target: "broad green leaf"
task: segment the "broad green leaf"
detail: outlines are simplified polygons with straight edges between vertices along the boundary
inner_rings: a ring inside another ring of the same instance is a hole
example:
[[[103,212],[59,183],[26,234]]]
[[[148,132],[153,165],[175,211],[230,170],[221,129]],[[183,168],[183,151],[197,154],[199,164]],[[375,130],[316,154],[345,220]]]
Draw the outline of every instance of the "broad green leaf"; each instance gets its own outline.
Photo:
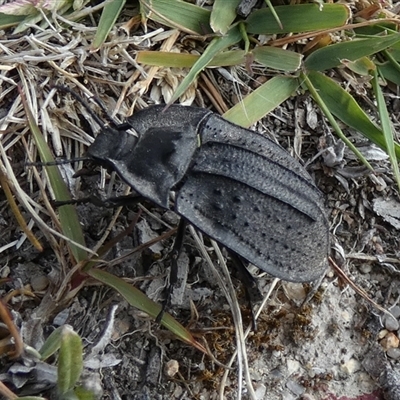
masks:
[[[392,165],[393,171],[399,189],[400,191],[400,175],[398,163],[396,156],[395,148],[395,144],[393,134],[393,128],[390,120],[388,111],[386,106],[386,102],[381,89],[378,82],[378,74],[375,68],[372,83],[372,84],[377,102],[379,115],[383,133],[385,140],[387,152]]]
[[[61,341],[58,362],[58,371],[57,386],[58,390],[62,395],[74,388],[81,374],[83,367],[83,352],[82,341],[78,334],[72,330],[72,328],[65,325],[61,335]]]
[[[114,0],[109,2],[104,6],[100,20],[97,28],[95,37],[91,46],[91,51],[93,52],[98,50],[105,41],[107,37],[114,25],[122,9],[125,4],[126,0]]]
[[[176,90],[169,103],[170,105],[179,98],[188,88],[194,81],[199,73],[206,67],[207,67],[215,56],[220,53],[225,49],[241,40],[241,35],[238,27],[233,27],[225,36],[221,37],[217,37],[212,40],[196,63],[192,67],[188,74],[180,84]]]
[[[143,17],[148,18],[161,23],[167,26],[181,30],[189,33],[201,35],[212,32],[210,25],[210,16],[211,12],[208,10],[180,0],[140,0],[140,11]]]
[[[386,36],[360,39],[355,39],[347,42],[343,42],[327,46],[317,50],[310,55],[305,61],[305,66],[307,70],[312,70],[321,71],[339,66],[345,61],[354,61],[360,58],[374,54],[383,50],[391,46],[400,41],[400,34],[391,34]]]
[[[150,299],[138,289],[124,281],[124,280],[105,271],[97,269],[91,269],[88,274],[99,281],[113,288],[121,294],[127,301],[131,305],[145,312],[153,318],[157,317],[161,310],[161,306]],[[188,330],[187,330],[168,313],[164,313],[161,323],[164,326],[178,337],[182,341],[195,347],[206,354],[206,351],[202,345],[198,343]]]
[[[293,51],[290,51],[279,48],[268,46],[261,46],[256,48],[251,52],[254,54],[255,60],[269,68],[285,71],[292,72],[299,70],[303,56]]]
[[[75,207],[72,205],[65,205],[58,208],[61,227],[64,235],[84,247],[85,246],[85,242],[82,230]],[[27,117],[31,132],[33,136],[42,162],[44,163],[55,162],[49,147],[37,125],[35,120],[28,106],[24,95],[21,95],[21,97]],[[45,166],[48,178],[57,201],[70,201],[71,199],[70,193],[65,183],[57,166]],[[70,242],[69,244],[70,248],[77,262],[87,259],[87,255],[86,251]]]
[[[228,31],[230,26],[236,17],[236,8],[241,0],[215,0],[212,8],[210,20],[210,24],[213,31],[217,33],[224,34]]]
[[[385,140],[383,133],[370,119],[357,103],[353,97],[334,81],[323,74],[318,72],[309,72],[306,74],[318,92],[319,95],[327,106],[330,112],[350,127],[358,131],[387,152]],[[397,158],[400,158],[400,148],[399,144],[395,143],[395,150]]]
[[[278,16],[283,27],[282,29],[270,9],[264,9],[253,11],[246,20],[248,33],[253,34],[277,34],[303,32],[318,30],[328,29],[341,26],[345,24],[350,15],[349,8],[342,4],[325,4],[322,6],[315,4],[297,4],[299,5],[277,6],[273,8]]]
[[[223,115],[224,118],[236,124],[244,127],[248,127],[252,125],[278,106],[289,97],[293,94],[299,85],[296,78],[288,77],[278,76],[271,79],[253,92],[229,110]]]
[[[201,55],[196,55],[185,53],[178,53],[155,51],[139,51],[136,58],[137,62],[143,64],[157,66],[180,68],[190,68],[197,62]],[[212,58],[208,67],[225,66],[230,66],[242,64],[246,61],[246,54],[244,50],[233,50],[220,53]]]

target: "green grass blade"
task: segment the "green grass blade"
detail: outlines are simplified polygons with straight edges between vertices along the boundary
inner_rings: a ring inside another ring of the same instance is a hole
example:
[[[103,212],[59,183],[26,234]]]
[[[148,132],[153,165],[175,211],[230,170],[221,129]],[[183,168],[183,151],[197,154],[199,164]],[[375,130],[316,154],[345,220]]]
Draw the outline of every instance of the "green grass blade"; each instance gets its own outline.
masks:
[[[74,205],[65,205],[58,208],[61,227],[64,235],[73,241],[85,247],[85,242],[81,226]],[[40,130],[37,125],[28,105],[24,95],[22,93],[21,97],[27,117],[31,132],[33,136],[42,162],[46,163],[54,161],[51,151]],[[55,200],[60,201],[70,201],[71,197],[68,189],[57,166],[45,166],[48,178],[55,196]],[[70,242],[69,245],[71,251],[77,261],[81,261],[86,259],[87,255],[86,251]]]
[[[224,34],[228,32],[230,26],[236,17],[236,8],[240,2],[240,0],[215,0],[213,6],[211,13],[210,22],[211,27],[213,31],[217,33]]]
[[[396,156],[395,148],[395,144],[393,134],[393,130],[386,105],[385,99],[382,92],[378,82],[378,74],[375,68],[373,72],[372,86],[374,90],[378,108],[383,134],[385,140],[387,151],[390,161],[392,165],[393,171],[399,189],[400,191],[400,175],[398,163]]]
[[[322,7],[316,4],[297,4],[299,5],[277,6],[273,8],[278,16],[283,27],[282,29],[275,17],[273,12],[269,9],[264,9],[253,11],[246,20],[248,33],[253,34],[277,34],[303,32],[318,30],[329,29],[341,26],[345,24],[350,15],[349,7],[341,4],[324,4]]]
[[[236,124],[244,127],[248,127],[255,123],[275,108],[293,94],[299,85],[297,79],[290,77],[278,76],[271,79],[253,92],[229,110],[223,115],[224,118]]]
[[[268,46],[261,46],[256,48],[251,52],[254,54],[255,60],[264,65],[270,68],[283,71],[292,72],[297,71],[300,67],[303,56],[293,51],[290,51],[279,48]]]
[[[212,40],[196,63],[193,66],[186,77],[185,77],[176,90],[169,103],[170,105],[179,98],[188,88],[194,81],[199,73],[206,67],[208,66],[215,56],[222,52],[224,49],[240,41],[241,39],[241,35],[238,27],[233,27],[225,36],[221,37],[217,37]]]
[[[199,34],[212,33],[210,25],[210,18],[211,12],[208,10],[180,0],[140,0],[140,11],[143,17],[148,18],[161,23],[167,26],[174,28],[193,34]]]
[[[306,75],[302,73],[301,77],[304,83],[307,87],[310,93],[314,100],[319,106],[323,112],[338,136],[342,139],[345,144],[351,149],[360,160],[362,162],[371,170],[373,170],[372,166],[368,162],[363,155],[354,145],[344,134],[336,121],[329,108],[320,95],[319,91],[314,87],[310,79]]]
[[[122,9],[125,4],[126,0],[113,0],[105,5],[102,12],[99,23],[97,28],[95,37],[91,46],[91,51],[97,51],[105,41],[107,37],[114,25]]]
[[[124,281],[124,280],[105,271],[97,269],[91,269],[88,274],[99,281],[113,288],[121,294],[127,301],[131,305],[146,313],[155,319],[161,310],[161,306],[150,299],[138,289]],[[206,352],[203,346],[197,342],[190,332],[185,328],[169,314],[165,313],[161,321],[161,325],[165,326],[169,330],[177,336],[180,340],[193,346],[205,353]]]
[[[339,66],[342,62],[344,60],[354,61],[365,56],[371,55],[386,49],[399,42],[400,40],[400,34],[391,34],[386,36],[368,38],[351,40],[351,41],[334,44],[317,50],[310,55],[305,61],[305,69],[310,70],[321,71]]]
[[[370,119],[357,103],[353,97],[334,81],[323,74],[318,72],[308,72],[307,76],[323,101],[332,114],[334,115],[347,125],[361,133],[370,140],[386,151],[386,145],[383,133]],[[395,151],[396,155],[400,160],[400,148],[399,144],[395,143]]]
[[[283,29],[283,25],[271,1],[269,0],[265,0],[266,4],[267,4],[268,8],[271,12],[280,28]]]

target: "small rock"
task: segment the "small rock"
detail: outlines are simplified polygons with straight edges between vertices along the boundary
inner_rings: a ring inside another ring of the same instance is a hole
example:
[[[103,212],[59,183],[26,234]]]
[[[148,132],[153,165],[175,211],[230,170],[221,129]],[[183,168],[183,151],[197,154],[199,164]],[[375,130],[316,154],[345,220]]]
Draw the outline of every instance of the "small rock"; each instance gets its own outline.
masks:
[[[282,371],[278,368],[277,368],[270,371],[270,375],[273,379],[278,380],[282,380],[284,377],[284,375]]]
[[[399,322],[398,320],[394,318],[389,314],[385,314],[382,318],[382,321],[385,327],[388,331],[397,331],[399,328],[400,327]]]
[[[400,317],[400,306],[395,306],[389,309],[389,310],[393,316],[397,319]]]
[[[306,298],[306,292],[302,283],[285,282],[281,284],[283,288],[287,297],[291,300],[295,300],[302,301]]]
[[[179,222],[179,216],[175,213],[172,211],[167,211],[162,215],[162,219],[169,224],[174,226],[178,224]]]
[[[177,360],[171,359],[166,364],[164,368],[164,372],[166,376],[171,378],[177,374],[179,370],[179,364]]]
[[[353,374],[354,373],[359,370],[360,370],[361,365],[359,361],[353,358],[352,358],[342,365],[341,366],[341,370],[345,373],[349,375]]]
[[[370,264],[365,264],[367,263],[360,265],[358,269],[359,269],[359,270],[362,274],[366,274],[370,273],[372,269],[372,265]]]
[[[287,375],[289,376],[299,371],[301,367],[300,363],[297,361],[288,359],[287,362]]]
[[[56,326],[61,326],[65,324],[69,316],[70,312],[70,310],[68,309],[64,309],[58,314],[54,317],[53,324]]]
[[[380,331],[377,336],[378,340],[380,340],[384,338],[388,333],[388,330],[386,329],[384,329]]]
[[[286,384],[286,387],[292,392],[296,395],[299,396],[303,394],[305,390],[305,389],[303,386],[296,382],[292,380],[288,380]]]
[[[309,394],[305,393],[307,394],[303,394],[300,399],[301,400],[315,400],[315,397],[310,394]]]
[[[282,399],[289,400],[295,400],[299,397],[294,395],[290,392],[291,391],[286,390],[282,392]]]
[[[391,348],[398,348],[400,340],[399,339],[394,333],[390,332],[380,341],[381,346],[386,350],[390,349]]]
[[[33,290],[33,291],[37,292],[38,291],[43,291],[48,286],[49,282],[47,276],[43,275],[32,276],[30,283]]]
[[[257,383],[254,385],[255,393],[255,398],[258,400],[262,400],[266,398],[266,391],[267,389],[265,385],[263,384]]]
[[[389,348],[386,353],[388,357],[389,357],[396,360],[399,359],[400,359],[400,348]]]

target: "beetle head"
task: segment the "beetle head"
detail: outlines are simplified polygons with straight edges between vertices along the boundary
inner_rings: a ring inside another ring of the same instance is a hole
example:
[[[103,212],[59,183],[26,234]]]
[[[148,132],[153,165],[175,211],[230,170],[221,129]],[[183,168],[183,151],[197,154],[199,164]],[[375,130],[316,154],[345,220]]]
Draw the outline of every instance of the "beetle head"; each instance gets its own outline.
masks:
[[[103,127],[101,131],[97,136],[93,144],[87,149],[87,156],[93,159],[97,163],[103,166],[110,167],[114,167],[114,161],[123,159],[125,157],[134,149],[139,139],[132,133],[130,131],[108,127]]]

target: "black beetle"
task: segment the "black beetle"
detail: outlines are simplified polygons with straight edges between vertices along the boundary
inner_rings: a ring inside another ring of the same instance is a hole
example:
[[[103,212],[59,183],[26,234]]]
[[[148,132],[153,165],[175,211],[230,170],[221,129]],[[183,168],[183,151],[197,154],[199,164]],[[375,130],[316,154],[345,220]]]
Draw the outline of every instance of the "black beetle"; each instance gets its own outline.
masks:
[[[258,133],[240,127],[205,109],[173,105],[166,109],[164,105],[156,105],[137,112],[122,125],[103,127],[86,153],[93,161],[115,170],[122,179],[143,197],[166,209],[170,208],[170,192],[176,192],[173,210],[201,231],[262,270],[287,281],[301,282],[314,280],[322,275],[326,268],[326,259],[329,248],[329,233],[323,198],[307,171],[280,146]]]

